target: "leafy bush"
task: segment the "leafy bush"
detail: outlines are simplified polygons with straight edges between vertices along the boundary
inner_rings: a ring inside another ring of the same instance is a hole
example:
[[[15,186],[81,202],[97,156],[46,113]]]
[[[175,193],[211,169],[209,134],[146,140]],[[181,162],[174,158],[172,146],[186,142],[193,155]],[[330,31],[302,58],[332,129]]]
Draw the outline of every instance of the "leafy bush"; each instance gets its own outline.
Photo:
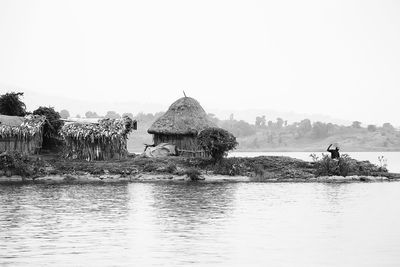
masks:
[[[12,116],[25,116],[26,114],[26,107],[24,103],[19,98],[25,94],[20,92],[16,93],[12,92],[0,96],[0,114]]]
[[[155,172],[158,168],[159,166],[156,164],[158,163],[150,162],[144,165],[146,166],[143,167],[143,171],[146,172]]]
[[[31,160],[29,157],[18,152],[5,152],[0,154],[0,169],[7,173],[13,174],[20,175],[24,177],[33,175],[38,173],[43,164],[40,160]]]
[[[234,135],[225,130],[220,128],[210,127],[200,132],[198,136],[198,140],[201,147],[207,152],[211,155],[215,162],[220,160],[226,155],[228,151],[234,149],[238,144]]]
[[[46,123],[44,127],[44,135],[50,137],[54,136],[58,136],[58,133],[63,124],[63,122],[59,119],[61,118],[60,114],[56,111],[55,111],[53,107],[42,107],[42,106],[32,112],[35,115],[41,115],[46,117]]]
[[[201,172],[198,170],[194,168],[190,168],[186,170],[185,170],[184,174],[188,176],[191,180],[199,180],[203,179],[201,177]]]
[[[177,167],[174,163],[170,163],[165,167],[165,171],[172,174],[173,172],[174,174],[177,170]]]
[[[349,155],[345,154],[341,155],[340,160],[332,159],[326,154],[322,154],[322,158],[320,158],[314,154],[311,154],[311,156],[315,165],[316,173],[317,176],[326,175],[330,176],[333,175],[343,176],[352,175],[369,175],[380,174],[383,172],[387,172],[387,169],[382,166],[378,166],[367,161],[359,161],[352,159]]]
[[[226,160],[218,162],[219,163],[214,166],[213,171],[215,174],[228,175],[232,176],[239,175],[240,175],[242,170],[243,170],[244,166],[238,162],[234,162],[236,161],[231,159],[230,160]]]
[[[322,154],[322,158],[320,160],[318,156],[314,155],[316,154],[311,154],[312,159],[316,166],[316,175],[318,176],[325,175],[332,176],[330,175],[347,176],[351,171],[355,171],[355,167],[354,160],[350,158],[347,154],[343,154],[338,160],[334,159],[330,159],[332,158],[330,156],[326,154]]]
[[[59,131],[64,123],[60,120],[61,117],[59,113],[55,111],[53,107],[42,107],[42,106],[32,112],[35,115],[41,115],[46,117],[46,123],[44,124],[43,135],[43,148],[49,149],[53,149],[60,146],[62,142],[60,140]]]

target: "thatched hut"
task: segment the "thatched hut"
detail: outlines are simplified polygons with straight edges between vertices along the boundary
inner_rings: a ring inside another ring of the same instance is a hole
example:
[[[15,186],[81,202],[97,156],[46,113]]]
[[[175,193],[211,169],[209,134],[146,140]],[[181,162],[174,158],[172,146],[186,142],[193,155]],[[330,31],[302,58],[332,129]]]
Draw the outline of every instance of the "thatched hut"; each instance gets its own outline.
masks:
[[[10,151],[16,151],[26,155],[38,153],[42,146],[43,138],[43,126],[45,122],[45,117],[37,115],[29,115],[24,117],[12,116],[0,115],[0,152]]]
[[[148,130],[148,133],[153,134],[154,145],[157,145],[161,143],[167,143],[175,145],[179,153],[179,155],[191,157],[205,157],[209,155],[198,145],[197,138],[198,133],[204,129],[209,127],[213,127],[214,125],[208,118],[206,113],[197,100],[190,97],[183,97],[173,103],[165,114],[156,120]]]
[[[137,122],[127,117],[120,119],[101,119],[97,122],[73,121],[66,121],[60,132],[62,137],[65,139],[65,150],[67,158],[89,160],[87,161],[98,160],[121,159],[126,158],[128,153],[127,148],[127,139],[130,132],[137,129]]]

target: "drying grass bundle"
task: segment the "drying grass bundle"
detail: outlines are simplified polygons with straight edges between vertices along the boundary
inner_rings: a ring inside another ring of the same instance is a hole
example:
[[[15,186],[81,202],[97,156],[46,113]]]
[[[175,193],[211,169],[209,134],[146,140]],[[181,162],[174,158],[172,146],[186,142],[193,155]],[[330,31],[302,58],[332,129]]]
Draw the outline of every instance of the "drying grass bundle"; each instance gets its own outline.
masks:
[[[0,151],[16,151],[20,152],[24,154],[32,154],[38,152],[42,145],[43,139],[43,126],[45,122],[45,117],[37,115],[28,115],[23,117],[0,115]]]
[[[211,121],[208,118],[206,113],[197,100],[190,97],[183,97],[174,102],[169,108],[167,112],[162,116],[155,121],[149,129],[147,133],[154,134],[183,135],[196,135],[202,130],[212,125]]]
[[[126,157],[127,153],[127,135],[134,129],[136,129],[136,121],[134,121],[128,117],[124,117],[123,119],[108,119],[108,118],[99,120],[98,123],[92,123],[78,122],[68,123],[63,126],[60,132],[65,141],[66,157],[75,159],[96,160],[121,159]]]

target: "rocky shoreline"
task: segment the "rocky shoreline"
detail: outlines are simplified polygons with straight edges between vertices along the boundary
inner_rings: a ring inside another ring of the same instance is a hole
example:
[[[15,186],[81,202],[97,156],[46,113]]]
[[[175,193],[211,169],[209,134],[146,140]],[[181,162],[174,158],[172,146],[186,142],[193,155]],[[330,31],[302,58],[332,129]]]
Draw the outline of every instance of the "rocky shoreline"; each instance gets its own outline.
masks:
[[[119,183],[150,182],[191,182],[214,183],[235,183],[239,182],[244,183],[248,182],[277,183],[342,183],[365,182],[387,182],[400,181],[400,178],[390,178],[382,176],[324,176],[308,178],[276,178],[264,180],[246,176],[207,175],[202,175],[203,179],[194,181],[185,176],[158,174],[144,174],[124,176],[116,175],[103,175],[79,174],[68,174],[66,175],[59,175],[36,177],[36,178],[13,175],[9,177],[4,176],[0,177],[0,184],[15,183],[33,183],[56,184],[92,183]]]
[[[160,158],[145,158],[133,155],[126,160],[110,161],[94,161],[90,162],[79,160],[67,160],[55,155],[42,155],[34,157],[19,159],[5,165],[0,170],[0,183],[80,183],[153,182],[186,182],[194,180],[200,182],[268,182],[272,183],[283,182],[298,182],[305,183],[309,182],[326,183],[377,182],[400,181],[400,174],[391,173],[367,161],[358,161],[351,159],[351,166],[348,171],[348,175],[342,176],[333,174],[327,174],[321,171],[322,164],[318,162],[309,162],[288,157],[272,156],[264,156],[252,158],[226,158],[222,162],[216,163],[209,159],[176,157]]]

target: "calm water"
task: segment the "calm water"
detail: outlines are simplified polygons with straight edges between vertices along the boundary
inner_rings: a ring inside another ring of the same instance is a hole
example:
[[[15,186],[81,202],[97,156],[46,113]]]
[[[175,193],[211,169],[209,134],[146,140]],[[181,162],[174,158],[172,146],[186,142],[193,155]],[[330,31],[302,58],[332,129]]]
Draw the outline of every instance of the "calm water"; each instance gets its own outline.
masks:
[[[353,158],[359,160],[367,160],[371,162],[380,166],[380,163],[378,159],[379,156],[384,156],[387,162],[388,171],[400,173],[400,152],[349,152],[345,151],[344,154],[347,154]],[[276,156],[287,156],[304,160],[311,161],[310,154],[314,153],[320,157],[323,152],[234,152],[229,154],[231,155],[229,156],[244,157],[269,156],[269,155]],[[325,154],[329,154],[327,151]]]
[[[0,265],[19,266],[199,266],[207,265],[244,266],[400,266],[400,182],[387,183],[315,184],[211,183],[151,183],[64,185],[0,185]]]

